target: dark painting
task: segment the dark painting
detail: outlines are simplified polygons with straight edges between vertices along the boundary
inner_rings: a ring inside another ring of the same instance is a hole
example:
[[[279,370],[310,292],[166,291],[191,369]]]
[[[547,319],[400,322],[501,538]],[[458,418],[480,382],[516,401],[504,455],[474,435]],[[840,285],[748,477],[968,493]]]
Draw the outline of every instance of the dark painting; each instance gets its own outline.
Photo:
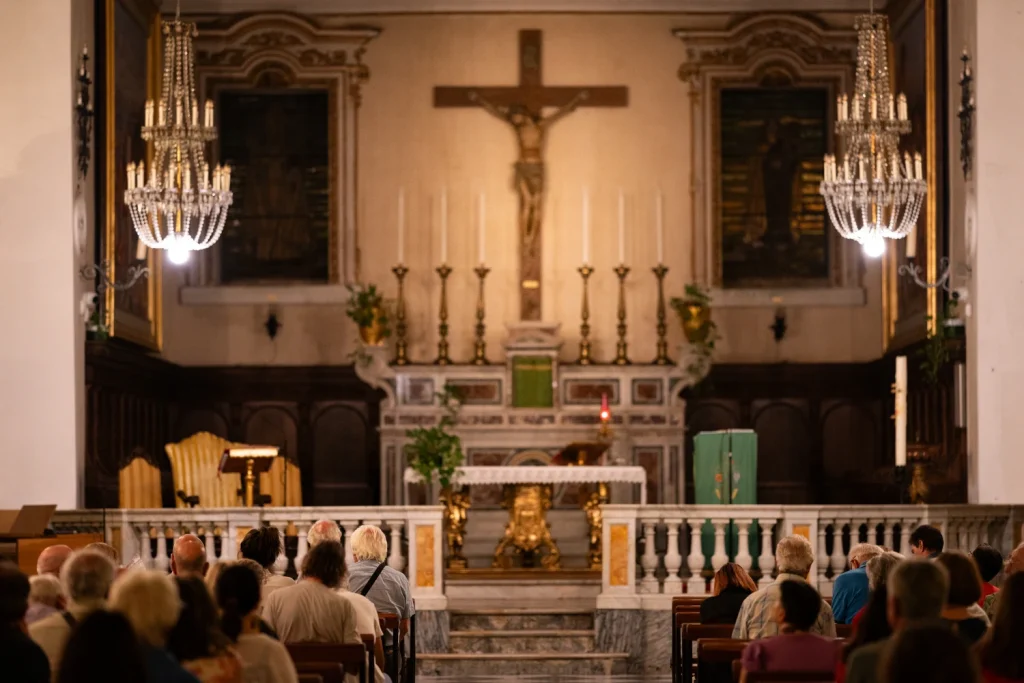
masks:
[[[219,95],[220,159],[232,166],[232,189],[235,198],[221,242],[221,282],[329,282],[329,269],[331,212],[330,169],[329,96],[328,91],[255,92],[251,91],[223,91]]]
[[[829,272],[828,224],[824,203],[819,191],[823,168],[823,157],[827,150],[828,92],[825,88],[726,88],[720,92],[719,189],[719,220],[723,287],[742,287],[771,285],[810,286],[827,284]]]

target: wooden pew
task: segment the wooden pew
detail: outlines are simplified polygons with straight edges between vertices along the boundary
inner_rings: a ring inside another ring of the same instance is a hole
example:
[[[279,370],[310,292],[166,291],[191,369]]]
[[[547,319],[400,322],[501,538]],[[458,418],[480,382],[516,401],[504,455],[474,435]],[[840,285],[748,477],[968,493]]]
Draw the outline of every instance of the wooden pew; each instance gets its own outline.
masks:
[[[285,644],[299,674],[319,674],[323,679],[323,683],[343,683],[345,673],[357,674],[360,683],[372,683],[372,678],[368,676],[367,658],[365,645],[361,642],[352,644],[294,643]]]
[[[681,655],[678,681],[688,683],[694,672],[693,649],[693,643],[702,638],[730,639],[734,625],[707,625],[688,623],[681,625],[680,648]]]
[[[325,683],[323,676],[316,674],[299,674],[298,677],[298,683]]]
[[[382,630],[391,632],[391,645],[385,644],[385,649],[387,672],[393,682],[398,683],[399,679],[400,666],[402,659],[402,650],[400,632],[401,619],[397,613],[386,613],[378,612],[378,616]],[[410,631],[414,626],[410,624]]]
[[[671,644],[672,650],[671,657],[672,683],[690,683],[685,678],[683,672],[684,670],[681,664],[682,650],[682,630],[684,625],[691,624],[700,624],[700,616],[699,612],[682,611],[674,611],[672,615],[672,625]]]
[[[836,637],[842,639],[849,639],[852,635],[853,629],[852,625],[844,624],[836,624]]]
[[[727,679],[732,670],[733,663],[739,661],[743,650],[750,641],[719,637],[697,639],[697,681],[707,680],[709,667],[721,667]]]
[[[747,672],[746,683],[835,683],[835,671],[773,671],[771,672]],[[741,660],[735,660],[732,667],[734,683],[739,683],[743,669]]]

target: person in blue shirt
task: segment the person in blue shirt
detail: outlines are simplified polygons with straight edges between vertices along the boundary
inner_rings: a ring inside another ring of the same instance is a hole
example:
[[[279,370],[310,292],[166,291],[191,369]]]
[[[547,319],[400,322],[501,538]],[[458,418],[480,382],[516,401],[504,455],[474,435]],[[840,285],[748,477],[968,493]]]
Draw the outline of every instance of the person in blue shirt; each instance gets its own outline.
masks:
[[[883,549],[876,545],[865,543],[860,543],[853,546],[850,550],[848,558],[851,569],[835,577],[833,586],[832,609],[836,624],[850,624],[857,613],[868,601],[870,590],[866,567],[868,560],[883,553]]]

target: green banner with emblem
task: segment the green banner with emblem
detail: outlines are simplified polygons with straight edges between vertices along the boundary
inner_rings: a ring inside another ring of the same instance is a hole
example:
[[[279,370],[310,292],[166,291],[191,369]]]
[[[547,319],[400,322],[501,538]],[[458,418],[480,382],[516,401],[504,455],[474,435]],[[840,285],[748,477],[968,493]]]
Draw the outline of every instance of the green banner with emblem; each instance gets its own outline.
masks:
[[[757,504],[757,434],[752,430],[725,430],[713,432],[701,432],[694,437],[693,479],[696,505],[740,505]],[[710,558],[714,551],[714,528],[709,522],[704,525],[702,536],[702,546],[706,559],[706,568],[710,568]],[[726,535],[726,550],[731,559],[735,556],[738,542],[738,532],[734,524],[730,524],[731,532]],[[759,539],[755,529],[750,535],[750,552],[752,557],[758,558]]]

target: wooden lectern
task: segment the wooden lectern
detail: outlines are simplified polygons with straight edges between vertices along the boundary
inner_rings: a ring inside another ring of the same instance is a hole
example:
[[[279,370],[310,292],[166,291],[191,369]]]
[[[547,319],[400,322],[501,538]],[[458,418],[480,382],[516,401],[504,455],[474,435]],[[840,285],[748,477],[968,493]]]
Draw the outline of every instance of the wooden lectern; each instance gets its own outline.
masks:
[[[254,491],[257,475],[268,471],[279,454],[279,447],[269,446],[246,446],[242,447],[235,447],[225,450],[218,468],[218,474],[224,472],[242,474],[244,493],[245,507],[253,507],[254,501]]]

